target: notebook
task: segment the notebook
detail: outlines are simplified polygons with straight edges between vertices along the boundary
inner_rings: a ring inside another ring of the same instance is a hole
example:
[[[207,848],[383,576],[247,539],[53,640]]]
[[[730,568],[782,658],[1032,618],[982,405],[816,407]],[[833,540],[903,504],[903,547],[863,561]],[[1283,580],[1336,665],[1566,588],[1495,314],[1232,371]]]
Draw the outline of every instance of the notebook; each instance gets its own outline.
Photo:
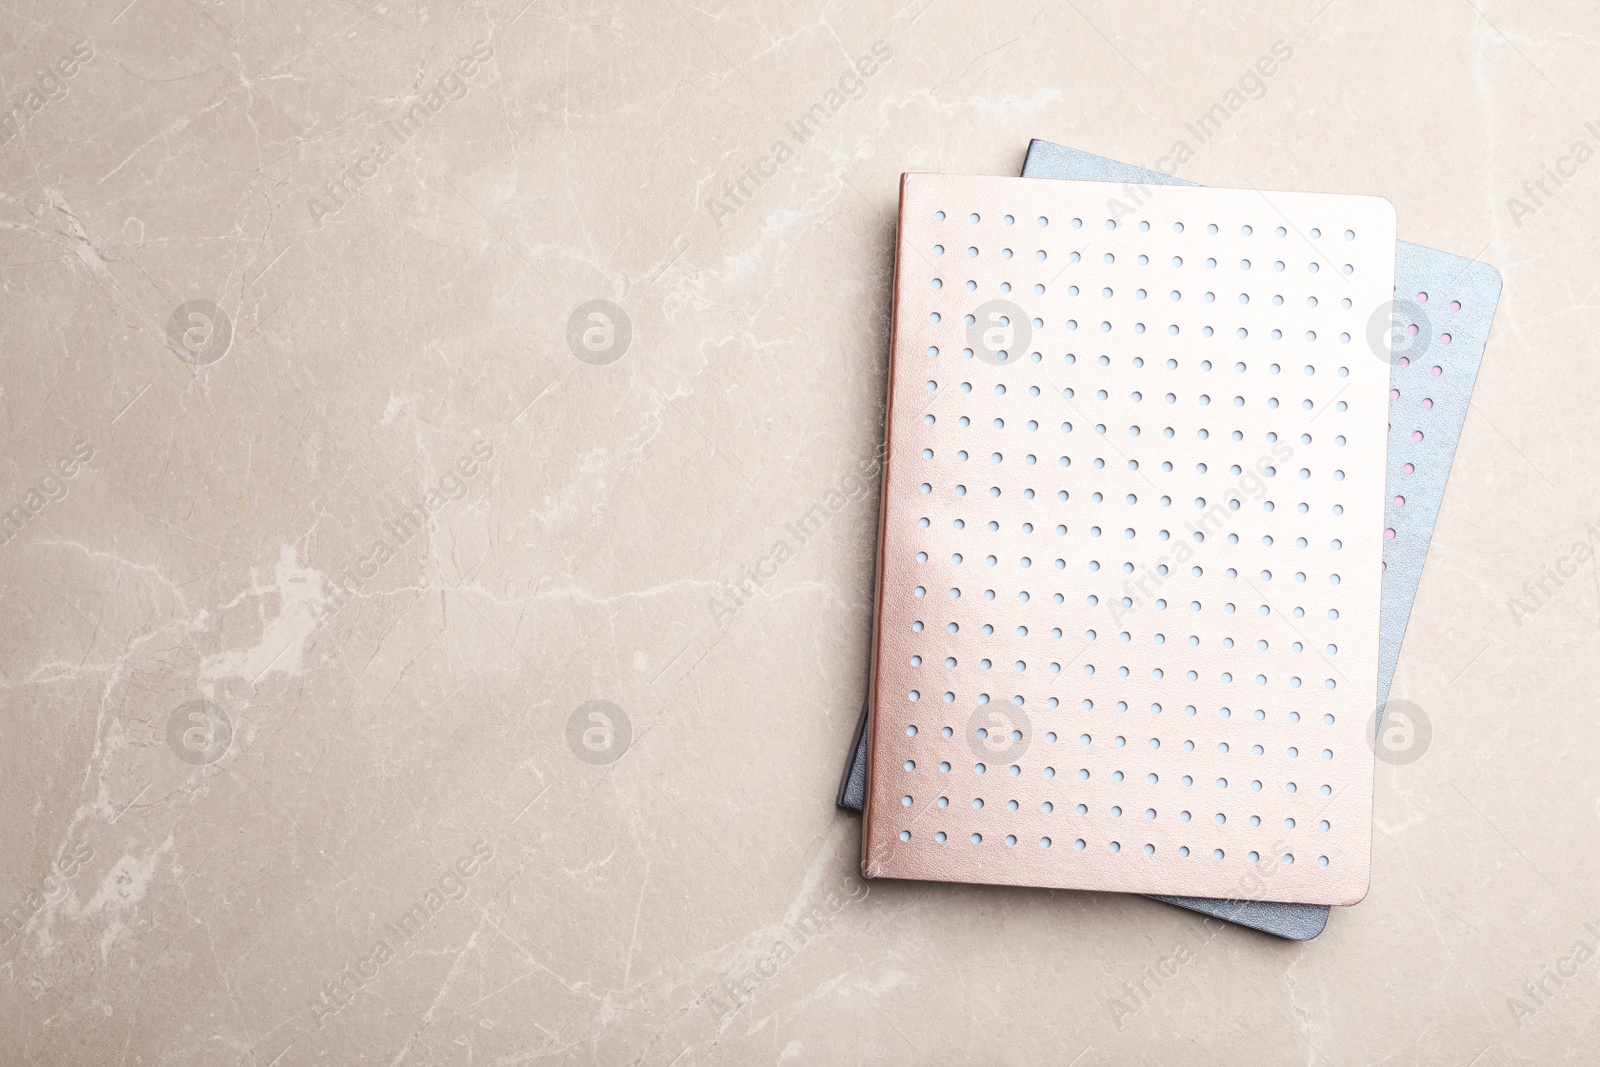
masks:
[[[1394,213],[1385,200],[1359,196],[1165,187],[1128,204],[1115,184],[912,174],[902,180],[862,866],[866,875],[1326,904],[1357,902],[1368,885],[1372,759],[1365,723],[1377,698],[1389,335],[1382,330],[1377,355],[1357,338],[1394,293]]]
[[[1491,266],[1402,242],[1397,245],[1397,300],[1393,321],[1397,340],[1392,369],[1391,444],[1389,459],[1390,527],[1396,535],[1386,542],[1381,643],[1381,694],[1386,695],[1435,519],[1499,295],[1500,277]],[[1327,907],[1255,901],[1163,898],[1169,902],[1288,938],[1303,940],[1317,936],[1326,925]],[[1036,139],[1029,147],[1025,176],[1118,181],[1143,184],[1184,184],[1179,179]],[[865,801],[866,711],[864,707],[840,790],[839,805],[859,811]],[[1450,353],[1448,387],[1443,389],[1426,355],[1428,350]],[[1436,309],[1449,309],[1449,320],[1435,328],[1427,316],[1425,293]],[[1406,430],[1410,419],[1426,423],[1421,442]]]

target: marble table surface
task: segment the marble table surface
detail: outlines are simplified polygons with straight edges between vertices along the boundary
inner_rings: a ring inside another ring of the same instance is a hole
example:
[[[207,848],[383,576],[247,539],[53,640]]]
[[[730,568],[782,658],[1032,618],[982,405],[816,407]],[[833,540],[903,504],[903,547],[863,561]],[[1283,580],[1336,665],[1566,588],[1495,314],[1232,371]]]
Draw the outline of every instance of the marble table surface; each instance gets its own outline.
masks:
[[[1589,1063],[1600,1036],[1600,660],[1600,489],[1593,475],[1600,162],[1600,11],[1572,0],[1163,4],[683,3],[268,4],[230,0],[17,0],[0,8],[0,1054],[4,1064],[234,1065],[1240,1063],[1491,1065]],[[1432,735],[1411,763],[1378,765],[1371,893],[1312,942],[1290,944],[1137,897],[860,880],[858,820],[833,803],[866,682],[894,219],[902,171],[1015,174],[1034,136],[1223,186],[1378,194],[1395,203],[1402,238],[1496,264],[1506,285],[1391,694],[1425,713]]]

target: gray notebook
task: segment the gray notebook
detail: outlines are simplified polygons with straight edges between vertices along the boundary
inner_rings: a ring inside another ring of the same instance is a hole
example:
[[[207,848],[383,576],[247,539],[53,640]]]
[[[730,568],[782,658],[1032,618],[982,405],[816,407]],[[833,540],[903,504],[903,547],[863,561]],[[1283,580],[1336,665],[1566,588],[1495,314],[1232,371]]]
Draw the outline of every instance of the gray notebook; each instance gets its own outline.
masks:
[[[1377,319],[1368,327],[1377,337],[1359,339],[1362,352],[1379,346],[1383,330],[1394,330],[1391,376],[1391,410],[1387,476],[1388,502],[1380,624],[1379,700],[1375,730],[1381,719],[1409,617],[1502,286],[1498,270],[1487,264],[1400,241],[1396,253],[1396,296],[1392,321]],[[1124,204],[1132,209],[1149,196],[1147,185],[1195,184],[1039,139],[1030,143],[1022,177],[1126,183]],[[1293,940],[1308,940],[1323,932],[1329,913],[1328,906],[1183,897],[1156,897],[1166,902]],[[860,812],[865,800],[867,710],[864,706],[838,799],[839,806]]]

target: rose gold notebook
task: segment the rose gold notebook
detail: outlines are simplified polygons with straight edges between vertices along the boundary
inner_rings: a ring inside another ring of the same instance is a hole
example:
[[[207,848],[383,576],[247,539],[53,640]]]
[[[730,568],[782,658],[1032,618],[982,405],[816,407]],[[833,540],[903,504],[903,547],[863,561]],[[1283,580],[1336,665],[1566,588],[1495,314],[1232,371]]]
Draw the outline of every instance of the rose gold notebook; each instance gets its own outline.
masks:
[[[1330,904],[1354,904],[1368,888],[1373,757],[1363,729],[1376,699],[1389,363],[1369,346],[1369,321],[1389,315],[1396,252],[1393,208],[1375,197],[909,174],[902,181],[876,619],[863,872],[871,876]]]

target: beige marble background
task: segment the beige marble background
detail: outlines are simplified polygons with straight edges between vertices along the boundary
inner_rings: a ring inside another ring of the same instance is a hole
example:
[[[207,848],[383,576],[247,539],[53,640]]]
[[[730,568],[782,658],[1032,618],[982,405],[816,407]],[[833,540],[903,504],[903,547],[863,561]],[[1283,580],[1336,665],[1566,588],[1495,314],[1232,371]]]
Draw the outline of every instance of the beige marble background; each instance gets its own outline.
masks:
[[[15,0],[0,13],[0,499],[0,940],[0,1063],[85,1064],[1287,1063],[1476,1065],[1592,1062],[1600,1031],[1600,726],[1600,578],[1590,552],[1575,576],[1522,591],[1600,529],[1592,467],[1600,127],[1600,14],[1575,0],[1161,4],[774,3],[438,4]],[[1015,174],[1032,135],[1150,166],[1187,139],[1181,176],[1210,185],[1380,193],[1398,207],[1401,237],[1497,264],[1507,284],[1392,694],[1424,708],[1435,734],[1421,760],[1378,771],[1372,893],[1310,944],[1288,944],[1134,897],[858,881],[858,822],[832,805],[864,684],[877,483],[848,481],[881,436],[892,220],[902,170]],[[1280,41],[1293,55],[1202,144],[1185,130]],[[785,526],[821,501],[832,518],[803,542]]]

